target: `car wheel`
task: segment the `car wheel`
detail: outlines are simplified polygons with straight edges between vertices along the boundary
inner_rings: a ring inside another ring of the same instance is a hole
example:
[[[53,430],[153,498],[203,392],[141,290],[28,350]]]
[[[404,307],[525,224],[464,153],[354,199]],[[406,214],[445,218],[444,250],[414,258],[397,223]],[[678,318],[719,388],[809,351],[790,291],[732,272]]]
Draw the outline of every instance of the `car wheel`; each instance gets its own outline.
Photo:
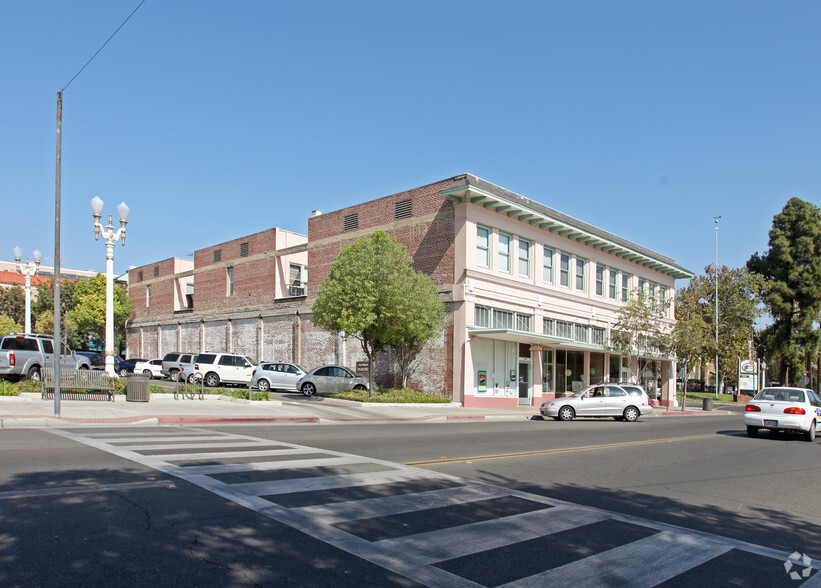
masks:
[[[127,369],[126,368],[122,368],[119,372],[119,376],[122,377],[127,377],[128,373]]]
[[[367,387],[363,385],[359,384],[353,387],[353,390],[360,391],[367,390]]]
[[[813,421],[810,426],[810,428],[804,435],[805,440],[810,442],[814,441],[816,433],[816,426],[815,421]]]
[[[142,373],[150,379],[152,378],[152,373],[150,369],[144,369]]]
[[[87,370],[90,369],[88,365],[82,365],[78,367],[80,368],[79,369],[83,370]]]
[[[569,406],[564,406],[559,409],[558,416],[559,420],[565,421],[569,421],[573,420],[575,416],[575,412],[573,408]]]
[[[747,425],[747,437],[758,437],[758,427],[754,427],[751,425]]]
[[[170,380],[175,382],[180,381],[179,379],[180,373],[178,370],[170,370],[169,374],[169,378]]]
[[[635,407],[630,406],[625,409],[623,415],[623,420],[629,422],[633,422],[637,420],[640,414],[639,410]]]
[[[27,377],[28,380],[37,382],[41,381],[41,377],[40,368],[35,366],[31,368],[28,372]]]
[[[265,379],[260,379],[257,383],[258,389],[262,392],[266,392],[271,389],[270,388],[270,383]]]
[[[190,384],[195,384],[197,381],[195,374],[192,373],[192,374],[188,376],[187,381]]]
[[[216,373],[210,372],[205,377],[205,385],[209,387],[215,387],[219,386],[220,382],[220,378]]]
[[[306,396],[313,396],[316,391],[315,385],[310,382],[305,382],[301,387],[301,392]]]

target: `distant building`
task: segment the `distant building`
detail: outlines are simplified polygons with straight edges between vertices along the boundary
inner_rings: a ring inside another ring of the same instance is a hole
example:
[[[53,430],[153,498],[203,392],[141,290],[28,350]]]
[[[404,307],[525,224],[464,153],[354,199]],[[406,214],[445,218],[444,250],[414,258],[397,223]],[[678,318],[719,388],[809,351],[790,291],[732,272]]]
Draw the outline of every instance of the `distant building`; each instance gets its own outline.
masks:
[[[431,275],[447,310],[443,333],[425,345],[412,367],[410,386],[446,396],[467,406],[497,407],[540,404],[543,400],[567,394],[584,385],[604,381],[636,380],[674,402],[675,362],[648,350],[631,359],[611,348],[610,336],[619,308],[637,287],[670,306],[665,321],[673,328],[675,280],[693,276],[672,259],[468,174],[309,218],[308,237],[288,233],[292,240],[283,242],[279,228],[197,251],[192,266],[173,259],[129,270],[129,292],[137,312],[127,331],[130,355],[159,356],[170,351],[223,350],[246,354],[254,359],[297,361],[309,369],[325,363],[355,364],[365,358],[358,342],[325,332],[312,324],[310,306],[341,247],[380,228],[407,246],[416,269]],[[375,377],[380,385],[394,385],[395,368],[389,352],[378,356]]]
[[[0,261],[0,287],[7,288],[15,286],[25,287],[25,275],[17,273],[15,262]],[[61,268],[61,280],[68,280],[72,281],[82,279],[88,279],[95,276],[98,272],[90,270],[78,270]],[[54,268],[52,267],[41,265],[38,274],[30,279],[32,287],[42,284],[49,284],[54,276]],[[36,289],[32,293],[36,300]]]

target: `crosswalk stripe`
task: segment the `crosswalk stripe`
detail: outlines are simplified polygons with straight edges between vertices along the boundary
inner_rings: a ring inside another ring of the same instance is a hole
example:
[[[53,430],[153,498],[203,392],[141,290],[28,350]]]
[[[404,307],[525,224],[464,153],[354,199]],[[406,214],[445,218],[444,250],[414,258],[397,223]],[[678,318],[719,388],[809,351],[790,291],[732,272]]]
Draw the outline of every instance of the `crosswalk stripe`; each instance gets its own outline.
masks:
[[[396,550],[414,553],[416,558],[422,562],[430,564],[488,550],[596,522],[608,518],[605,514],[587,509],[567,506],[551,508],[534,512],[515,515],[444,530],[436,531],[381,541],[380,544]]]
[[[331,524],[337,522],[370,518],[417,511],[440,506],[462,504],[467,502],[510,495],[504,489],[492,490],[475,488],[467,485],[457,489],[451,488],[432,490],[410,494],[388,496],[352,501],[295,508],[293,510],[320,522]]]
[[[617,585],[629,585],[635,588],[655,586],[730,550],[731,546],[718,538],[696,537],[689,533],[669,530],[545,572],[537,575],[515,581],[508,586],[526,588],[540,588],[546,586],[580,585],[586,588],[607,587]]]
[[[272,462],[260,462],[236,464],[228,464],[193,466],[183,466],[185,471],[197,474],[211,475],[254,471],[258,472],[288,469],[301,469],[308,468],[363,463],[363,458],[347,457],[327,457],[299,460],[295,460]]]

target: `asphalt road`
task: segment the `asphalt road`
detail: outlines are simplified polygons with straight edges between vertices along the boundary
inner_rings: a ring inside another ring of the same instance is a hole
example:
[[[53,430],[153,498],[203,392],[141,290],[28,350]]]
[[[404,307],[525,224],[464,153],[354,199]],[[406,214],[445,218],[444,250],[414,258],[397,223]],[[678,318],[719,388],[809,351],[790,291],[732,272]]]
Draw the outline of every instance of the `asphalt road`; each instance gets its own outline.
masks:
[[[339,457],[325,458],[343,464],[313,469],[323,476],[384,469],[384,463],[405,464],[435,473],[442,493],[455,477],[509,490],[515,495],[493,499],[497,511],[485,517],[510,516],[532,510],[538,496],[743,541],[786,552],[798,551],[821,560],[821,513],[814,507],[821,476],[818,455],[820,442],[763,434],[757,439],[747,438],[738,415],[644,418],[635,424],[603,420],[570,422],[536,421],[434,425],[292,426],[71,430],[99,448],[41,430],[1,430],[0,440],[0,586],[94,586],[163,584],[216,586],[344,585],[437,585],[439,576],[414,575],[411,564],[386,560],[345,544],[350,534],[373,541],[402,541],[401,533],[423,532],[432,518],[394,515],[390,526],[341,521],[328,528],[300,527],[279,510],[265,516],[241,506],[246,499],[219,495],[223,482],[255,484],[289,483],[282,474],[242,472],[215,474],[222,481],[201,483],[208,468],[223,468],[228,459],[186,457],[203,469],[182,479],[152,462],[177,449],[161,449],[162,435],[185,435],[193,447],[211,434],[300,447],[300,457],[316,458],[336,452],[369,458],[374,463],[351,465]],[[476,571],[484,562],[462,557],[435,566],[484,586],[504,583],[521,566],[542,556],[544,549],[533,545],[534,553],[507,554],[510,563],[495,570]],[[764,573],[789,582],[780,562],[763,571],[734,550],[721,562],[726,571],[737,565],[740,586],[754,578],[775,585]],[[606,520],[598,530],[604,543],[635,533],[638,542],[647,528],[625,523],[608,531]],[[716,581],[710,567],[682,578],[683,583]],[[129,445],[124,435],[154,437],[144,446]],[[439,518],[458,520],[459,513],[447,511]],[[341,496],[346,490],[327,490],[327,494]]]

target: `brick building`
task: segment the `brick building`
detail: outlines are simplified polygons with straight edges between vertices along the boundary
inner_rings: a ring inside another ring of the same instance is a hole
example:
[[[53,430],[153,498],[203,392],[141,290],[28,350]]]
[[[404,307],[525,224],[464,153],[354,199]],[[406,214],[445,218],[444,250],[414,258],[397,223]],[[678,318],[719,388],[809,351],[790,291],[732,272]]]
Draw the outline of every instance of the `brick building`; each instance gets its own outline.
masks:
[[[629,358],[613,351],[608,342],[618,309],[638,287],[662,302],[673,302],[675,279],[693,275],[671,259],[471,175],[466,174],[326,214],[316,212],[310,219],[307,239],[275,229],[198,251],[190,268],[173,259],[129,271],[130,294],[138,311],[128,330],[129,353],[157,357],[168,351],[226,350],[243,353],[254,359],[297,361],[309,369],[325,363],[354,364],[365,357],[356,341],[334,336],[311,325],[310,305],[342,246],[381,228],[408,247],[416,268],[431,276],[447,309],[443,333],[425,345],[412,367],[410,386],[445,395],[467,406],[511,406],[520,403],[534,405],[592,382],[636,379],[652,390],[659,386],[665,400],[674,389],[675,362],[648,352],[643,356]],[[393,385],[393,360],[388,352],[377,358],[375,379],[382,385]],[[674,312],[671,303],[665,320],[672,328]]]

